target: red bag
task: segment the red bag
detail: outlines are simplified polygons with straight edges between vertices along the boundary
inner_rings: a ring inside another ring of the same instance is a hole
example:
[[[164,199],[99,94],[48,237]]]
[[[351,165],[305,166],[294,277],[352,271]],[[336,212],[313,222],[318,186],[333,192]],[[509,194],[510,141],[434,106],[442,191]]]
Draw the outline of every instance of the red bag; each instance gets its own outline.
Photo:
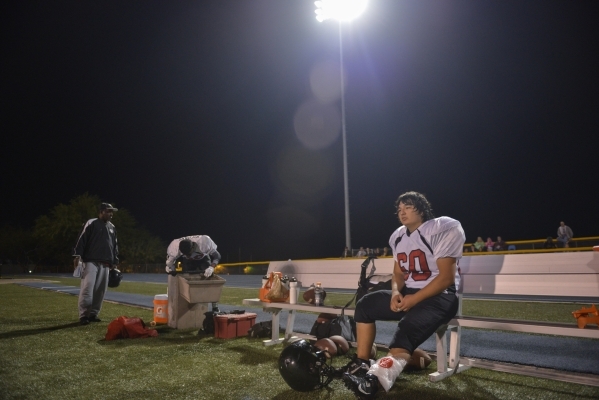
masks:
[[[105,336],[106,341],[124,338],[137,338],[154,337],[158,336],[158,332],[154,329],[148,329],[142,319],[137,317],[130,318],[125,316],[120,316],[114,320],[108,325],[107,332]]]

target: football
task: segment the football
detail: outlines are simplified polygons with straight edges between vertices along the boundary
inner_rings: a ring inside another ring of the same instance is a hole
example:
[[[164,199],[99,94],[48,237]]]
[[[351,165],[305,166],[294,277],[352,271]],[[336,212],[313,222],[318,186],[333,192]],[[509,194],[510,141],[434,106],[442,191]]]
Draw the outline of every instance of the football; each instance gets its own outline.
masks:
[[[310,287],[310,288],[306,290],[303,294],[303,300],[310,304],[315,304],[315,292],[314,287]],[[326,297],[326,291],[323,290],[322,295],[322,302],[324,305],[324,301]]]
[[[337,354],[341,355],[346,354],[349,350],[350,346],[346,339],[343,337],[339,335],[335,335],[328,338],[331,340],[336,344],[337,348]]]
[[[413,369],[421,370],[425,369],[429,366],[432,361],[431,357],[426,352],[418,348],[413,351],[412,357],[410,361],[407,366]]]
[[[337,345],[331,339],[327,338],[325,338],[317,340],[314,346],[323,351],[324,351],[326,358],[330,358],[336,355],[337,353]]]

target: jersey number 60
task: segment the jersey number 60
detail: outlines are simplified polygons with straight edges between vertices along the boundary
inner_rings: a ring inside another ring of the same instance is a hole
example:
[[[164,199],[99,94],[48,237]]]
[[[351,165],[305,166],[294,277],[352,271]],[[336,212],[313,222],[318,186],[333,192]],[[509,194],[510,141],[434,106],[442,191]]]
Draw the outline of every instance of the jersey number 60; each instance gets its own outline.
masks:
[[[409,256],[404,253],[397,253],[397,259],[398,263],[404,275],[404,279],[407,280],[411,274],[414,281],[424,281],[429,279],[431,275],[431,272],[428,265],[425,253],[419,249],[415,249],[410,252]],[[418,263],[419,269],[415,268]]]

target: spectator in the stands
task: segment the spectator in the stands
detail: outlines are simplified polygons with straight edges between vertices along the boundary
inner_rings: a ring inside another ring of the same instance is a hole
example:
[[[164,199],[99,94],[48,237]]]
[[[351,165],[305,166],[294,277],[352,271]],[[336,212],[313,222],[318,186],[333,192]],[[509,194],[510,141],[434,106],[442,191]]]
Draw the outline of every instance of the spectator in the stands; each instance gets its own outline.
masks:
[[[493,251],[494,243],[491,238],[492,237],[488,237],[486,243],[485,241],[485,246],[488,252],[489,251]]]
[[[543,249],[553,249],[558,248],[550,235],[543,244]]]
[[[497,236],[497,239],[493,247],[493,250],[496,251],[505,251],[507,250],[507,246],[505,242],[502,240],[501,236]]]
[[[346,246],[342,254],[342,258],[344,258],[351,257],[351,253],[350,249]]]
[[[363,247],[360,247],[358,253],[357,252],[356,257],[362,257],[366,256],[366,252]]]
[[[380,248],[376,248],[374,251],[374,255],[377,257],[380,257],[381,255],[381,250]]]
[[[560,248],[561,247],[566,247],[566,248],[570,247],[569,243],[573,236],[573,232],[570,227],[569,227],[562,221],[561,220],[557,233],[558,236],[557,239]]]
[[[385,257],[389,256],[389,249],[388,247],[384,247],[383,250],[383,252],[382,256]]]
[[[477,241],[473,243],[473,244],[471,247],[472,252],[482,252],[486,250],[485,242],[483,241],[482,237],[477,237]]]

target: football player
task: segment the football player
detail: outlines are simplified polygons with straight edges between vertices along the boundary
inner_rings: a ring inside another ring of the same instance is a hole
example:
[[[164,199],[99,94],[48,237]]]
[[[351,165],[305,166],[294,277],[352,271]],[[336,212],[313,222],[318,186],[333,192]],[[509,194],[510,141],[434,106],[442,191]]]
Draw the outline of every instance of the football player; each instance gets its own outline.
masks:
[[[465,235],[459,221],[448,217],[435,218],[430,204],[423,194],[415,192],[408,192],[400,195],[396,202],[398,218],[402,226],[392,233],[389,243],[395,260],[391,290],[376,291],[366,295],[357,303],[354,317],[357,324],[357,349],[356,358],[346,366],[343,376],[344,383],[359,398],[374,398],[380,384],[388,392],[410,359],[412,352],[442,325],[447,323],[457,313],[459,301],[456,294],[460,279],[457,262],[461,258]],[[371,364],[369,357],[376,333],[376,320],[398,320],[398,327],[390,344],[388,354]]]
[[[221,258],[220,254],[217,250],[217,246],[209,236],[205,235],[195,235],[173,240],[167,248],[166,273],[176,276],[175,262],[180,259],[183,264],[183,271],[186,272],[196,271],[202,273],[207,278],[212,275]],[[218,313],[218,308],[217,303],[212,303],[212,310]]]

